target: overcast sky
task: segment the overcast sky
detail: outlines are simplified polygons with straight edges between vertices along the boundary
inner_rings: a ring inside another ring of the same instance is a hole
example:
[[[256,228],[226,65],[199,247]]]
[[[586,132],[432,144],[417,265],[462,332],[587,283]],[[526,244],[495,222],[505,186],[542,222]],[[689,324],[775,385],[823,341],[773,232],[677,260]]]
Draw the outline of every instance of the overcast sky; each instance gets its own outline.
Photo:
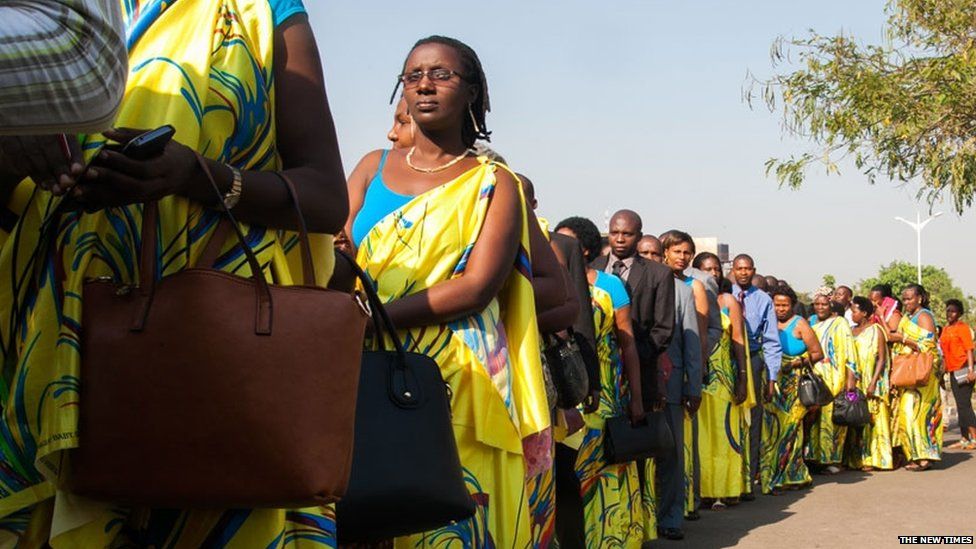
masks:
[[[741,94],[747,70],[761,77],[771,75],[770,46],[777,36],[803,35],[810,27],[824,34],[850,30],[865,42],[881,42],[885,0],[747,1],[500,1],[473,3],[433,0],[424,3],[305,1],[317,37],[347,174],[367,151],[383,147],[394,109],[387,103],[404,58],[417,38],[440,33],[465,41],[478,52],[487,73],[493,110],[487,117],[494,148],[536,184],[541,214],[554,222],[571,215],[586,215],[602,227],[605,211],[629,207],[644,217],[645,232],[657,234],[676,227],[698,236],[715,236],[731,245],[732,253],[751,252],[761,272],[786,278],[799,290],[808,291],[818,286],[824,272],[852,285],[896,258],[915,262],[915,232],[892,217],[915,217],[915,188],[883,183],[873,186],[850,166],[838,177],[815,167],[802,191],[779,190],[775,181],[764,176],[764,163],[769,157],[810,150],[810,144],[783,137],[779,115],[743,104]],[[945,214],[923,231],[923,262],[943,266],[965,291],[976,294],[976,255],[970,249],[970,237],[976,233],[976,219],[971,211],[960,217],[945,207]]]

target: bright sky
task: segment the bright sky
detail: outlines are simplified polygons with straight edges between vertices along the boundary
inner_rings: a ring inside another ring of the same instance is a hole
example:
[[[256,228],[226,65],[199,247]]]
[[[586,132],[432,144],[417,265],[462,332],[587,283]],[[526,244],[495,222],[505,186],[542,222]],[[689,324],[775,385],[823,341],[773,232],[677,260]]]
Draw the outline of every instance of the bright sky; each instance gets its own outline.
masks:
[[[895,259],[915,261],[915,232],[892,217],[915,218],[914,189],[883,182],[873,187],[851,166],[830,177],[817,166],[801,191],[780,190],[763,172],[767,158],[807,150],[811,145],[782,137],[779,115],[760,108],[752,110],[740,99],[747,70],[761,77],[771,75],[770,46],[778,35],[801,35],[811,28],[825,34],[845,30],[876,44],[882,39],[885,0],[749,1],[698,0],[693,2],[630,0],[597,3],[591,0],[459,2],[431,0],[421,5],[386,2],[307,1],[307,6],[322,56],[330,101],[347,174],[369,150],[385,147],[394,108],[386,104],[406,54],[417,39],[432,34],[446,34],[468,43],[478,52],[487,73],[493,110],[487,117],[493,136],[491,146],[536,183],[541,214],[554,222],[571,215],[586,215],[603,228],[604,212],[626,207],[640,212],[647,233],[657,234],[676,227],[697,236],[715,236],[731,245],[731,253],[748,252],[756,258],[759,272],[787,279],[799,290],[808,291],[819,285],[823,273],[833,273],[841,283],[852,285]],[[923,231],[923,262],[943,266],[967,293],[976,293],[976,256],[960,235],[976,235],[976,218],[971,211],[959,217],[948,208],[936,208],[947,212]]]

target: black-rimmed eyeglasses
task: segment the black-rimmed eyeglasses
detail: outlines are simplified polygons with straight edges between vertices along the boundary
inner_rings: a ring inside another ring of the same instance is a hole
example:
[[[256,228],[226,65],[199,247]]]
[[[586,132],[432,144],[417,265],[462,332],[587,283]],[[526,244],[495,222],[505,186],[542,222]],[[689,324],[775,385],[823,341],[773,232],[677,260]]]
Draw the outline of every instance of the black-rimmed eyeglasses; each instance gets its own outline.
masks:
[[[401,82],[405,89],[411,89],[419,85],[419,84],[425,76],[431,80],[435,85],[440,85],[449,82],[456,76],[461,80],[465,80],[464,75],[451,69],[441,68],[426,70],[419,70],[401,74],[397,76],[397,83],[391,96],[390,103],[392,104],[395,98]]]

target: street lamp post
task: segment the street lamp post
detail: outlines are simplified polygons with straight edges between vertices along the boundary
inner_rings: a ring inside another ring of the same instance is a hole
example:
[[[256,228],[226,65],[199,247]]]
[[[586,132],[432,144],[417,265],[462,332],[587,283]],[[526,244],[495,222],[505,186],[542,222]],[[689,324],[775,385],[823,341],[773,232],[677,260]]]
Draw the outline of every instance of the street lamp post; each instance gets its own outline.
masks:
[[[943,212],[938,212],[930,216],[926,220],[922,221],[920,212],[916,210],[916,221],[912,222],[901,217],[895,217],[895,220],[905,223],[915,230],[917,238],[917,283],[922,284],[922,274],[921,251],[922,246],[921,235],[922,230],[934,219],[942,215]]]

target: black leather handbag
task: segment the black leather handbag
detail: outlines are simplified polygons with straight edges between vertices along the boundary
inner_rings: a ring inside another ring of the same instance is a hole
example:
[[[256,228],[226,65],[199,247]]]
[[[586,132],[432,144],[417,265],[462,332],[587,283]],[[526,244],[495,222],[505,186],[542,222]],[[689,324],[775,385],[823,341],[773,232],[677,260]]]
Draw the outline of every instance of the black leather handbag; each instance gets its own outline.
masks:
[[[570,330],[570,338],[564,339],[556,335],[550,335],[546,337],[546,345],[544,353],[556,392],[557,400],[557,407],[564,409],[573,408],[583,402],[589,392],[589,381],[586,364],[574,334]]]
[[[651,411],[646,414],[644,421],[635,426],[631,424],[630,419],[625,416],[619,416],[607,419],[604,434],[604,456],[607,462],[611,464],[623,463],[643,459],[666,456],[674,450],[675,446],[674,436],[668,424],[663,411]]]
[[[375,336],[380,341],[388,337],[394,344],[394,351],[367,351],[363,352],[357,403],[351,475],[346,493],[336,506],[339,543],[374,543],[400,536],[432,530],[474,516],[475,505],[466,487],[451,422],[449,390],[436,363],[426,355],[406,352],[373,287],[365,288],[373,315]],[[341,254],[363,281],[367,280],[353,260]]]
[[[816,406],[824,406],[831,403],[834,397],[829,388],[821,377],[809,367],[806,367],[800,377],[798,388],[798,396],[802,405],[808,408]]]
[[[834,405],[832,413],[832,422],[837,425],[853,427],[860,427],[871,423],[871,416],[865,395],[857,388],[852,391],[845,391],[840,393],[833,401]]]

